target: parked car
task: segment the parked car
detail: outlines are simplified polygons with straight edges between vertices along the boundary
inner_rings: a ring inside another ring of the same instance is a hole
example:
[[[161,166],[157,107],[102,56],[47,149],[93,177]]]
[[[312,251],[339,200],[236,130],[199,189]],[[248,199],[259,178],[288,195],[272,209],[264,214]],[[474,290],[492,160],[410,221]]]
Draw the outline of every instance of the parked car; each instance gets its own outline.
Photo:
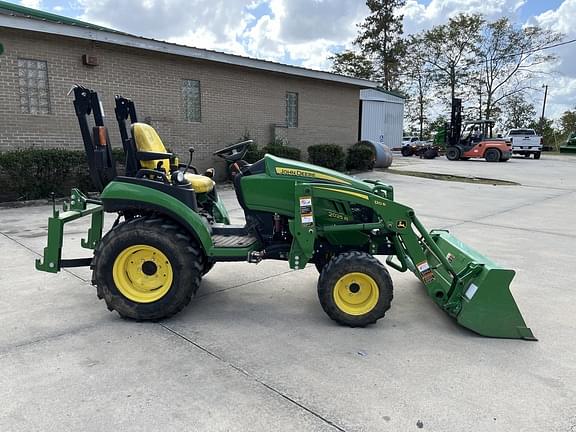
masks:
[[[526,157],[534,156],[534,159],[540,159],[543,143],[543,138],[537,135],[536,131],[534,129],[526,128],[519,128],[515,129],[510,129],[506,135],[505,138],[512,142],[512,154],[518,154],[523,155]]]
[[[411,145],[420,141],[420,138],[417,136],[404,136],[402,140],[402,146]]]

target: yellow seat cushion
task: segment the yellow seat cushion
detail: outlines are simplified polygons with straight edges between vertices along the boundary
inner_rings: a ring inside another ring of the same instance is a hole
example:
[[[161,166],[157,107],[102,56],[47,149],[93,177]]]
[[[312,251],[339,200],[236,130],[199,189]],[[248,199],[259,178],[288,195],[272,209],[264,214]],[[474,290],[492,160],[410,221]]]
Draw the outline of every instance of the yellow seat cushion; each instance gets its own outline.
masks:
[[[134,123],[131,127],[137,151],[159,153],[166,153],[167,151],[161,139],[153,127],[144,123]],[[170,167],[170,163],[169,159],[161,159],[163,160],[140,161],[140,165],[145,169],[155,169],[159,161],[163,162],[162,166],[169,174]]]
[[[204,193],[212,191],[214,187],[215,183],[211,178],[201,175],[186,173],[185,178],[190,182],[192,187],[196,193]]]

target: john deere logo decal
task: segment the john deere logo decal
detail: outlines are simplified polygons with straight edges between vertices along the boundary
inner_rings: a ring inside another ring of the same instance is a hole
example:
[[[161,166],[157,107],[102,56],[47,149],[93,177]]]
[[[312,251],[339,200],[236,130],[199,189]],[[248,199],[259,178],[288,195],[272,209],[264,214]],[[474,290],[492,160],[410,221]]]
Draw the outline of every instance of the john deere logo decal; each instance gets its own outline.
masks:
[[[276,174],[283,176],[288,176],[305,177],[329,181],[337,183],[346,184],[350,184],[350,182],[344,180],[330,175],[312,171],[295,168],[281,167],[276,167],[275,170]]]
[[[407,226],[407,222],[404,220],[398,220],[396,223],[396,228],[399,229],[405,229]]]

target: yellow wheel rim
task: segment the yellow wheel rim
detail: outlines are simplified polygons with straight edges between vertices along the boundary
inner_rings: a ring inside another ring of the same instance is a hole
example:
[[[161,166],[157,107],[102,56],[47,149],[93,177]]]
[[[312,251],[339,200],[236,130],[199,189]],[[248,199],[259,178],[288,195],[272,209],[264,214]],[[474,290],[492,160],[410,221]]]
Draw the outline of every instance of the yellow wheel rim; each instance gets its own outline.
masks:
[[[131,300],[138,303],[149,303],[154,302],[162,298],[170,289],[173,279],[173,272],[171,264],[165,254],[155,247],[147,245],[133,245],[123,250],[117,257],[113,265],[113,279],[116,286],[122,295]]]
[[[350,315],[363,315],[370,312],[377,304],[379,297],[379,289],[375,279],[364,273],[355,272],[349,273],[341,277],[336,283],[333,290],[333,298],[338,308],[343,312]]]

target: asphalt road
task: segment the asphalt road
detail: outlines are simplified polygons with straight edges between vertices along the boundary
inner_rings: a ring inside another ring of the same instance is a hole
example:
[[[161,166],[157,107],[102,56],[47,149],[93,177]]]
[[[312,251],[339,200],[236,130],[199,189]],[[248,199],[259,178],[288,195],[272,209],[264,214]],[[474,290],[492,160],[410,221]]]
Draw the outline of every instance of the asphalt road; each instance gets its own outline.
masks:
[[[458,326],[433,304],[414,275],[390,271],[396,287],[393,305],[386,317],[367,329],[351,329],[336,325],[323,312],[316,297],[317,272],[313,266],[293,272],[282,262],[244,263],[219,263],[204,279],[197,298],[178,316],[160,323],[138,323],[122,320],[97,299],[87,269],[68,270],[55,275],[34,271],[33,265],[45,244],[49,206],[0,209],[0,431],[419,431],[576,431],[576,294],[574,268],[576,233],[576,157],[545,156],[540,160],[513,159],[506,163],[427,161],[397,157],[394,167],[400,169],[514,180],[521,185],[505,186],[449,182],[375,172],[364,176],[383,179],[395,187],[397,201],[412,206],[428,228],[447,228],[463,241],[502,265],[518,271],[511,289],[527,323],[540,342],[482,338]],[[78,245],[88,222],[81,220],[67,226],[65,257],[86,255]],[[230,189],[222,194],[236,222],[243,216]]]

